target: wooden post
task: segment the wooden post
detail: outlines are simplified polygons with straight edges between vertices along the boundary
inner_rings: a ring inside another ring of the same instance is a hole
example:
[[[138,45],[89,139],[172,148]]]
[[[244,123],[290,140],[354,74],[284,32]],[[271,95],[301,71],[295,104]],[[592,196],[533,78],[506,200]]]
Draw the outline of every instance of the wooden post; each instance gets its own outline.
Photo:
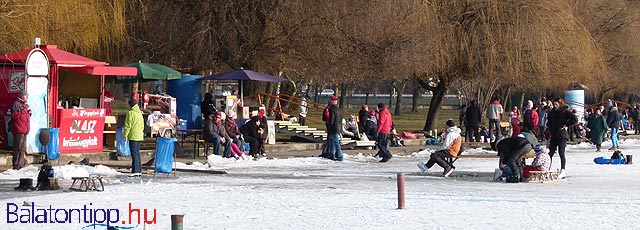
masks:
[[[402,173],[398,173],[397,175],[397,179],[398,197],[398,209],[404,209],[405,207],[405,197],[404,178],[404,174]]]
[[[178,214],[174,215],[171,215],[171,230],[183,230],[183,222],[184,214]]]
[[[49,182],[49,188],[47,189],[52,190],[57,190],[61,189],[58,182],[58,178],[48,178]]]

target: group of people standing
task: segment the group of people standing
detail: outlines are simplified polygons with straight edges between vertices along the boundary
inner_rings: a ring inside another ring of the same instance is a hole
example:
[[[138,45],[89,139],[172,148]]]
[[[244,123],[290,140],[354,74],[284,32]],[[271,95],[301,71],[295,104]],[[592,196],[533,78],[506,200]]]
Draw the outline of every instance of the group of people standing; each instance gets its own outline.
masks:
[[[522,134],[533,137],[536,141],[548,141],[549,155],[551,158],[557,151],[561,160],[561,166],[560,177],[566,177],[565,169],[566,165],[565,150],[568,140],[573,140],[573,136],[577,133],[577,126],[578,118],[575,111],[570,111],[569,106],[564,104],[563,100],[559,98],[549,101],[543,98],[536,104],[529,100],[526,105],[524,112],[521,112],[517,106],[513,106],[509,114],[509,120],[512,130],[511,137],[516,137]],[[461,115],[466,128],[466,141],[480,141],[479,127],[482,121],[481,110],[474,99]],[[489,129],[488,137],[495,147],[500,139],[501,133],[500,121],[502,120],[503,108],[500,102],[501,97],[494,97],[487,107],[487,117],[489,121]],[[530,150],[536,145],[532,144]]]
[[[343,156],[340,143],[340,136],[351,133],[352,137],[359,136],[359,130],[364,130],[363,135],[365,135],[370,139],[376,140],[376,146],[379,152],[375,155],[383,158],[378,162],[388,162],[393,156],[391,152],[388,148],[389,140],[392,128],[392,117],[386,106],[382,103],[378,103],[378,110],[369,111],[368,105],[363,105],[358,115],[360,122],[356,122],[355,116],[351,115],[347,124],[343,118],[342,111],[339,107],[338,102],[338,97],[332,96],[328,106],[324,109],[323,116],[328,133],[328,152],[322,156],[334,160],[339,161],[343,161]]]

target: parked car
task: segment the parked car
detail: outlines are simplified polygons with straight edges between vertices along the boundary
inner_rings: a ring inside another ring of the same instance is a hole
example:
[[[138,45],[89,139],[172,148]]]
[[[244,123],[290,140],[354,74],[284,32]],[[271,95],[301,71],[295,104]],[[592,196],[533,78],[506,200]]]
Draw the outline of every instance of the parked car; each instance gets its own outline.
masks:
[[[331,96],[335,94],[334,90],[330,89],[325,89],[321,91],[318,95],[323,96]]]

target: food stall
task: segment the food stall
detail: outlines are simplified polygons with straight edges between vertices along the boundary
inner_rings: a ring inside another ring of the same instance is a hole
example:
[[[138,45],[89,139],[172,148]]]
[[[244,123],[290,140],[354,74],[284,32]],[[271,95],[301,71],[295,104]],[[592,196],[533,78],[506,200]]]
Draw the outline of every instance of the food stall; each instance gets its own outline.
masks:
[[[11,133],[7,131],[8,118],[6,113],[17,96],[20,90],[27,90],[30,96],[28,102],[32,110],[30,133],[27,136],[27,151],[31,153],[41,152],[42,147],[38,140],[39,133],[42,128],[59,128],[59,149],[62,154],[69,153],[89,153],[102,152],[105,115],[104,103],[105,77],[110,76],[134,76],[138,73],[135,67],[113,67],[104,62],[97,61],[58,49],[56,45],[46,45],[40,46],[36,44],[36,48],[7,54],[0,56],[0,83],[5,87],[0,87],[0,107],[1,117],[4,121],[0,123],[0,135],[6,139],[11,139]],[[39,66],[47,73],[38,75],[29,74],[29,63],[36,63],[30,66]],[[10,147],[11,142],[7,141],[3,147]],[[37,53],[34,61],[32,53]]]
[[[145,93],[141,110],[147,115],[146,126],[149,127],[148,135],[151,137],[163,137],[168,138],[173,137],[176,133],[177,114],[176,111],[176,98],[167,95],[147,94]]]

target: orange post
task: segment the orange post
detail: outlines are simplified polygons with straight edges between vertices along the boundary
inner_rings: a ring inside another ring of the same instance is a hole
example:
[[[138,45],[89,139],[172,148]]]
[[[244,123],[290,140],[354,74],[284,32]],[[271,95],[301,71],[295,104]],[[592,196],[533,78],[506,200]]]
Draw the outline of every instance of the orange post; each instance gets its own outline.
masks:
[[[398,197],[398,209],[404,209],[405,207],[405,195],[404,178],[404,174],[402,173],[398,173],[397,175],[397,179]]]

